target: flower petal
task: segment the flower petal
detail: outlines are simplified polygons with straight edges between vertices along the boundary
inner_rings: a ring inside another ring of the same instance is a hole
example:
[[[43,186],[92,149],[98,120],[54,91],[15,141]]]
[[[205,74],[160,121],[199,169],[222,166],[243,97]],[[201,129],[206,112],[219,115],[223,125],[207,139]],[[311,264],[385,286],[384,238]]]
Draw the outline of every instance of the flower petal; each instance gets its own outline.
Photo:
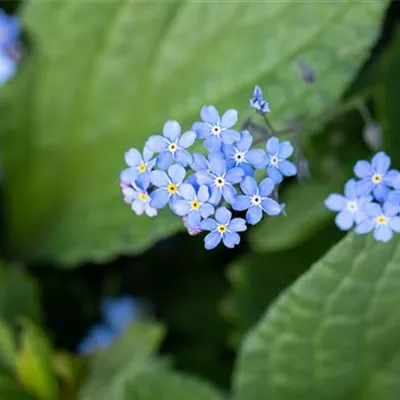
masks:
[[[364,178],[371,177],[374,173],[374,172],[369,162],[362,160],[356,163],[353,170],[354,170],[355,175],[360,178]]]
[[[270,198],[265,198],[267,199],[263,199],[261,203],[262,205],[263,210],[269,215],[271,215],[271,216],[280,214],[282,212],[282,208],[280,204],[274,200]]]
[[[223,128],[228,129],[232,127],[237,123],[238,117],[238,113],[237,111],[233,109],[228,109],[223,115],[221,119],[220,126]]]
[[[381,225],[376,227],[373,234],[374,238],[378,241],[385,242],[387,242],[391,240],[393,236],[393,231],[386,225]]]
[[[390,228],[396,232],[400,232],[400,217],[396,216],[397,217],[390,218],[388,224]]]
[[[186,131],[181,137],[178,142],[179,147],[187,149],[185,148],[192,146],[196,139],[196,133],[193,131]]]
[[[150,174],[150,180],[152,184],[158,187],[164,187],[168,185],[170,181],[166,172],[165,171],[161,171],[157,170],[156,171],[152,171]]]
[[[297,170],[295,166],[292,162],[285,160],[279,162],[279,168],[282,174],[288,177],[293,176],[297,174]]]
[[[271,137],[271,138],[267,140],[266,147],[268,153],[274,155],[278,153],[279,149],[279,142],[278,138],[275,137]]]
[[[228,225],[228,230],[238,232],[242,232],[246,230],[247,229],[246,225],[246,221],[242,218],[233,218]]]
[[[199,201],[202,203],[206,202],[209,198],[210,194],[209,189],[206,185],[201,185],[198,190],[197,196]]]
[[[192,211],[188,213],[187,223],[193,230],[193,228],[197,228],[200,226],[201,218],[199,211]]]
[[[216,210],[215,217],[216,221],[220,224],[228,224],[231,219],[232,215],[232,214],[225,206],[221,207]]]
[[[164,151],[158,155],[157,160],[158,161],[156,161],[159,168],[164,170],[171,166],[173,162],[173,156],[171,152],[167,150],[168,151]]]
[[[154,136],[150,136],[146,142],[145,147],[146,147],[151,151],[157,153],[163,152],[163,151],[167,149],[168,145],[168,144],[167,140],[163,137],[159,135],[152,135]]]
[[[265,154],[264,150],[260,149],[252,149],[247,152],[245,158],[246,156],[246,160],[251,164],[256,165],[260,164],[264,160]]]
[[[251,197],[249,196],[241,195],[237,195],[234,202],[232,205],[232,208],[237,211],[242,211],[248,209],[250,206],[251,208]]]
[[[236,147],[239,151],[243,152],[248,151],[252,144],[253,138],[249,131],[246,130],[241,132],[241,136],[240,140],[236,143]]]
[[[357,198],[358,196],[358,186],[355,180],[353,179],[351,179],[347,181],[344,188],[344,193],[347,198],[351,200],[353,200]]]
[[[205,171],[200,171],[196,172],[196,174],[197,182],[201,185],[209,185],[213,184],[214,180],[213,176],[207,171],[203,170]]]
[[[171,166],[170,166],[168,170],[168,173],[173,183],[178,184],[182,183],[185,177],[186,173],[186,171],[184,167],[179,164],[175,164]]]
[[[171,142],[176,142],[180,136],[181,130],[180,123],[179,125],[178,121],[173,120],[169,120],[164,123],[163,130],[163,135]]]
[[[200,205],[199,211],[202,218],[208,218],[209,216],[214,214],[215,210],[213,205],[207,203]]]
[[[244,172],[244,176],[249,176],[254,177],[254,173],[253,169],[249,164],[245,163],[242,163],[238,165],[238,168],[241,168]]]
[[[281,159],[285,159],[289,157],[293,154],[293,148],[292,144],[288,141],[284,141],[279,144],[278,153],[278,157]]]
[[[209,123],[201,122],[196,122],[192,125],[191,129],[196,133],[198,139],[202,139],[207,135],[210,133],[210,128],[208,124]]]
[[[383,205],[383,209],[384,215],[388,217],[392,217],[399,213],[400,209],[400,207],[390,202],[385,202]]]
[[[243,180],[244,172],[242,168],[232,168],[226,173],[225,178],[225,180],[230,183],[232,184],[236,184]]]
[[[168,192],[163,188],[159,188],[161,189],[157,189],[151,193],[150,198],[151,196],[150,205],[152,207],[158,209],[165,207],[168,202],[169,198]]]
[[[221,146],[222,143],[220,138],[214,135],[211,135],[207,136],[204,142],[204,145],[205,147],[209,152],[216,151],[220,150]]]
[[[173,205],[172,210],[175,213],[180,216],[184,216],[188,214],[191,210],[191,206],[189,201],[185,200],[176,200]]]
[[[140,164],[142,161],[142,157],[140,153],[137,149],[133,148],[130,148],[125,154],[125,161],[127,164],[127,165],[131,167],[140,165]]]
[[[221,132],[221,141],[226,144],[232,144],[237,141],[240,140],[240,133],[234,130],[230,129],[226,130]]]
[[[193,158],[191,154],[186,150],[185,149],[181,149],[177,151],[176,150],[175,157],[176,161],[184,166],[188,166],[192,164],[193,162]]]
[[[212,105],[206,105],[204,106],[203,106],[200,112],[200,115],[203,121],[213,125],[218,124],[220,119],[219,114],[216,108]]]
[[[143,150],[143,159],[146,163],[147,162],[152,158],[154,154],[149,148],[145,146]]]
[[[145,209],[146,203],[140,200],[136,200],[134,201],[133,201],[131,206],[132,210],[137,214],[135,215],[141,215],[143,214]]]
[[[157,216],[158,213],[156,209],[152,207],[148,204],[147,204],[145,208],[145,212],[149,217],[153,217]]]
[[[380,202],[385,202],[387,198],[390,191],[391,190],[387,187],[381,184],[379,185],[375,185],[375,186],[373,190],[373,194],[376,200]]]
[[[336,215],[335,222],[336,224],[341,230],[346,231],[350,229],[351,229],[354,223],[354,218],[352,213],[347,210],[343,210]]]
[[[327,208],[331,210],[336,212],[340,211],[347,206],[347,198],[339,194],[334,193],[330,195],[325,199],[324,203]]]
[[[371,232],[374,228],[376,224],[374,220],[375,219],[368,218],[370,219],[365,220],[356,226],[355,231],[358,234],[363,234]]]
[[[383,211],[380,205],[376,203],[370,203],[365,206],[365,211],[368,216],[373,217],[377,217],[381,215],[383,215]]]
[[[254,225],[258,223],[262,218],[262,209],[258,206],[251,206],[246,213],[246,220],[250,225]]]
[[[213,219],[209,218],[202,220],[200,226],[202,230],[211,231],[216,230],[217,226],[218,226],[217,222]]]
[[[270,178],[266,178],[262,180],[259,185],[259,194],[263,197],[269,196],[272,192],[275,186],[275,182]]]
[[[196,197],[196,193],[194,188],[192,185],[185,183],[181,185],[180,184],[179,191],[181,196],[185,199],[191,201],[195,199]]]
[[[222,238],[223,242],[226,247],[231,248],[235,247],[236,245],[240,243],[240,236],[235,232],[226,232],[223,236]]]
[[[211,194],[208,202],[214,205],[218,205],[220,202],[222,197],[222,193],[220,189],[216,187],[213,187],[211,191]]]
[[[374,187],[374,185],[370,178],[369,177],[367,178],[362,180],[358,182],[357,183],[357,191],[359,195],[366,195],[370,194]]]
[[[372,168],[377,172],[381,174],[385,174],[388,170],[390,166],[391,162],[390,157],[388,157],[383,151],[379,152],[372,158],[371,163]]]
[[[204,239],[205,247],[205,249],[210,250],[215,248],[221,241],[221,236],[218,232],[214,231],[206,235]]]
[[[226,172],[226,161],[221,157],[212,157],[214,158],[210,159],[210,168],[211,170],[217,177],[224,176]]]
[[[193,156],[193,161],[191,166],[193,170],[198,171],[203,170],[207,170],[208,168],[208,162],[206,158],[203,154],[199,153],[194,153]]]
[[[224,185],[222,188],[222,195],[225,200],[230,204],[234,203],[236,195],[236,190],[233,186],[229,185]]]
[[[281,173],[276,167],[272,166],[268,166],[267,170],[268,172],[268,176],[277,184],[281,183],[283,179],[283,177]]]
[[[247,196],[252,196],[258,193],[258,188],[257,183],[254,178],[247,176],[242,180],[241,184],[240,182],[240,187],[244,194],[249,195]]]
[[[120,179],[121,181],[129,184],[129,183],[134,182],[137,178],[139,174],[139,173],[136,167],[131,167],[123,170],[120,175]]]

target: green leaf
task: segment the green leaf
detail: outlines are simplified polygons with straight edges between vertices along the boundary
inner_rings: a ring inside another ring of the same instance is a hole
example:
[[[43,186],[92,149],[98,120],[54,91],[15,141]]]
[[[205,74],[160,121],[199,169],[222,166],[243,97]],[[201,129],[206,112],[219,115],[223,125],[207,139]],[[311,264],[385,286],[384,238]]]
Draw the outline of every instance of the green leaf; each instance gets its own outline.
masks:
[[[40,315],[39,294],[35,281],[30,277],[21,269],[13,265],[8,265],[0,262],[0,316],[5,322],[9,322],[15,325],[21,317],[25,317],[37,321]]]
[[[38,400],[37,397],[33,397],[31,394],[27,393],[24,389],[20,387],[19,383],[15,382],[13,378],[8,375],[4,374],[0,374],[0,398],[6,400]]]
[[[400,241],[398,237],[385,244],[377,242],[370,237],[349,234],[330,251],[278,299],[247,337],[240,352],[234,380],[234,400],[255,400],[264,399],[285,400],[305,398],[316,400],[323,399],[396,399],[400,390],[400,353],[398,305],[400,301]]]
[[[157,399],[164,400],[222,400],[225,398],[210,385],[192,377],[167,371],[162,372],[154,371],[146,371],[140,373],[127,383],[126,388],[117,396],[110,398],[110,400],[128,400],[132,399],[139,400],[153,400]]]
[[[20,347],[18,357],[18,376],[24,387],[40,399],[45,400],[54,400],[58,398],[59,392],[57,379],[53,371],[53,350],[49,340],[44,333],[39,328],[29,321],[24,321],[23,328],[20,340]]]
[[[285,119],[311,112],[321,111],[324,105],[311,87],[301,82],[295,66],[295,59],[303,56],[313,67],[320,79],[319,86],[334,101],[339,97],[365,58],[379,31],[379,23],[387,5],[386,1],[362,3],[347,1],[323,3],[272,3],[267,7],[262,3],[174,2],[147,3],[118,0],[113,2],[28,2],[22,12],[23,22],[33,42],[32,53],[21,67],[20,75],[5,89],[3,155],[5,174],[5,194],[9,220],[8,247],[12,253],[28,258],[44,258],[70,264],[92,259],[102,262],[118,253],[137,253],[179,229],[181,220],[166,210],[158,218],[135,217],[123,201],[118,186],[118,175],[123,166],[123,153],[131,146],[141,147],[148,135],[160,131],[165,119],[179,119],[188,130],[203,104],[214,103],[222,110],[230,107],[246,110],[255,82],[263,86],[273,107],[272,122],[279,128]]]
[[[164,335],[164,330],[160,325],[144,323],[135,323],[126,333],[115,342],[111,348],[97,354],[91,363],[90,374],[87,381],[80,392],[80,398],[86,400],[105,400],[120,399],[115,395],[125,384],[127,380],[131,378],[144,369],[153,368],[159,371],[164,369],[164,362],[155,359],[154,355],[158,348]]]
[[[10,371],[15,372],[17,364],[17,353],[16,342],[14,337],[14,333],[11,327],[7,324],[4,321],[0,320],[0,365]]]

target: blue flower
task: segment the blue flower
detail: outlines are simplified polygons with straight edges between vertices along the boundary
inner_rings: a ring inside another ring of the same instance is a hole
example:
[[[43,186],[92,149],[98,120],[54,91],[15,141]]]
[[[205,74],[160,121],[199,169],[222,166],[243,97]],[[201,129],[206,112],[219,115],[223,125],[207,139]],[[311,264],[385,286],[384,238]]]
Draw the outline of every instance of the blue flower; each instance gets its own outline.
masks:
[[[133,182],[142,174],[148,174],[152,170],[154,166],[156,161],[155,159],[151,160],[153,153],[146,146],[143,151],[143,157],[137,149],[132,148],[125,153],[125,160],[129,168],[123,170],[120,176],[121,181],[125,183],[129,183]]]
[[[233,205],[233,209],[239,211],[248,210],[246,214],[246,219],[249,224],[254,225],[258,223],[261,220],[263,211],[264,212],[269,215],[277,215],[281,213],[282,207],[274,200],[268,197],[272,192],[274,188],[274,183],[272,179],[266,178],[260,182],[258,187],[255,179],[247,175],[240,184],[241,190],[246,194],[237,196]]]
[[[164,171],[152,171],[150,175],[150,179],[152,184],[159,188],[151,193],[151,198],[150,205],[157,209],[163,208],[169,201],[171,208],[173,204],[180,196],[179,189],[180,184],[182,183],[184,179],[186,174],[186,170],[179,164],[175,164],[170,166],[168,170],[168,174]]]
[[[239,183],[242,179],[244,175],[243,169],[239,168],[234,168],[228,169],[226,162],[222,157],[216,155],[210,158],[209,164],[210,170],[201,170],[196,173],[197,180],[200,185],[206,185],[211,187],[211,194],[209,202],[216,205],[220,202],[222,197],[229,203],[233,203],[235,199],[236,191],[233,185]]]
[[[346,231],[352,228],[354,224],[358,224],[368,218],[368,217],[365,211],[365,206],[372,201],[372,196],[363,196],[359,185],[354,179],[350,179],[345,185],[344,192],[345,196],[335,193],[328,196],[324,203],[327,208],[333,211],[339,212],[336,217],[335,220],[336,225],[342,230]]]
[[[103,317],[106,323],[112,330],[118,334],[124,333],[133,320],[141,317],[143,310],[142,304],[137,300],[130,296],[123,296],[118,298],[106,298],[102,300],[101,309]]]
[[[393,232],[400,232],[400,218],[397,214],[399,213],[399,206],[395,205],[390,202],[384,202],[383,207],[376,203],[367,204],[365,208],[368,218],[356,226],[356,233],[361,234],[367,233],[373,231],[374,238],[378,241],[386,242],[390,241],[393,236]]]
[[[390,158],[383,152],[379,152],[372,158],[371,163],[364,160],[358,161],[354,167],[354,172],[357,177],[361,179],[360,184],[361,191],[366,195],[372,192],[376,200],[383,202],[385,201],[390,190],[390,187],[394,187],[398,186],[400,180],[398,171],[393,169],[389,170],[391,162]]]
[[[150,136],[146,143],[146,147],[155,153],[160,153],[157,159],[157,165],[162,169],[166,169],[171,166],[174,160],[185,166],[192,164],[192,156],[186,149],[193,145],[196,138],[196,133],[192,131],[187,131],[181,137],[181,128],[178,122],[169,120],[165,123],[163,129],[163,136],[158,135]]]
[[[137,215],[141,215],[144,213],[151,217],[157,216],[157,210],[150,206],[150,202],[151,198],[147,190],[150,184],[148,176],[142,175],[137,178],[136,182],[132,182],[129,186],[123,184],[122,189],[124,196],[125,202],[130,203],[132,209]]]
[[[106,349],[110,347],[114,341],[116,336],[116,332],[111,328],[103,324],[98,324],[91,327],[84,338],[79,342],[77,350],[79,354],[86,355],[90,354],[98,350]]]
[[[264,114],[270,112],[269,104],[264,100],[263,95],[261,88],[257,85],[256,84],[254,91],[253,96],[250,100],[250,106],[258,111],[259,113]]]
[[[287,141],[279,142],[278,138],[272,137],[267,141],[266,146],[267,152],[264,159],[261,163],[256,166],[258,168],[267,168],[268,173],[269,177],[275,181],[275,183],[281,183],[283,179],[283,176],[293,176],[297,174],[297,170],[294,164],[286,159],[291,156],[293,152],[293,148],[291,144]]]
[[[238,114],[236,110],[230,109],[225,112],[221,119],[217,110],[214,106],[210,105],[208,106],[203,106],[200,113],[203,122],[197,122],[192,125],[192,130],[196,132],[198,138],[205,139],[204,146],[210,151],[219,150],[222,143],[231,144],[240,139],[240,133],[231,129],[236,123],[238,119]]]
[[[227,159],[227,164],[228,168],[234,167],[239,167],[243,169],[246,175],[254,176],[253,168],[251,167],[261,163],[264,159],[265,153],[262,149],[250,149],[253,139],[252,135],[247,131],[243,131],[241,134],[241,139],[234,145],[223,145],[222,148],[223,152]]]
[[[199,226],[202,218],[206,218],[214,213],[214,206],[208,203],[207,202],[210,196],[208,187],[203,185],[200,186],[196,194],[195,188],[189,184],[182,184],[179,189],[182,199],[176,201],[172,208],[175,213],[180,216],[187,216],[186,222],[190,228],[195,228]]]
[[[390,191],[387,197],[387,201],[388,201],[394,204],[395,205],[400,205],[400,190],[393,190],[391,191]]]
[[[240,235],[236,232],[241,232],[247,230],[245,220],[241,218],[237,218],[231,219],[232,213],[225,207],[221,207],[216,210],[215,216],[215,220],[209,218],[202,221],[200,225],[202,230],[211,231],[204,239],[206,249],[210,250],[216,247],[222,240],[224,245],[229,248],[231,248],[240,243]]]

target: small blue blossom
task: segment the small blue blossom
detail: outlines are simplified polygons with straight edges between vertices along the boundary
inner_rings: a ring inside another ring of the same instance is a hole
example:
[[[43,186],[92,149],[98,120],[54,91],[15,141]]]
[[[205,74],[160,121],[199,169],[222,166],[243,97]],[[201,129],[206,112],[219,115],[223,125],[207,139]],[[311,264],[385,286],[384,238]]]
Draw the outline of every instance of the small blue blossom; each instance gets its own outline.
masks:
[[[240,140],[236,144],[232,145],[223,145],[222,148],[224,154],[227,159],[227,164],[228,168],[234,167],[232,166],[243,168],[245,175],[253,176],[254,174],[252,166],[254,166],[261,163],[265,156],[265,152],[261,149],[250,149],[252,144],[253,138],[251,134],[247,131],[242,131]]]
[[[78,353],[84,355],[88,355],[98,350],[103,350],[109,348],[115,340],[116,332],[111,328],[104,324],[95,325],[89,329],[86,335],[79,343],[77,349]]]
[[[179,164],[175,164],[170,166],[168,170],[168,174],[164,171],[157,170],[150,173],[150,177],[151,183],[155,186],[159,188],[155,190],[151,193],[151,198],[150,205],[155,208],[158,209],[165,207],[168,202],[172,208],[173,203],[180,197],[179,188],[184,179],[186,174],[186,170]]]
[[[192,130],[195,131],[199,139],[205,139],[204,144],[207,150],[211,151],[220,150],[222,143],[227,144],[231,144],[240,139],[240,133],[230,128],[235,125],[238,119],[238,114],[236,110],[230,109],[225,112],[221,118],[217,110],[214,106],[210,105],[208,106],[203,106],[200,113],[203,122],[197,122],[192,125]]]
[[[341,230],[346,231],[351,229],[356,224],[358,224],[368,218],[368,216],[365,211],[366,205],[372,201],[372,196],[363,196],[361,188],[354,179],[350,179],[345,185],[344,196],[340,194],[335,193],[328,196],[324,203],[327,208],[333,211],[339,212],[335,219],[335,223]]]
[[[208,203],[210,195],[208,187],[204,185],[200,186],[197,192],[193,186],[189,184],[182,184],[179,189],[180,194],[182,198],[175,202],[172,209],[178,216],[188,216],[186,221],[189,227],[195,228],[199,226],[202,218],[206,218],[214,213],[214,206]]]
[[[201,170],[196,173],[197,180],[200,185],[208,185],[211,189],[211,194],[209,202],[216,205],[220,202],[222,197],[229,203],[233,203],[235,200],[236,190],[233,185],[239,183],[242,179],[244,175],[243,169],[234,167],[229,169],[227,167],[226,160],[217,155],[210,158],[209,163],[210,170]]]
[[[374,238],[378,241],[387,242],[391,240],[393,236],[393,232],[400,232],[400,218],[397,214],[399,213],[399,206],[395,205],[390,202],[385,202],[382,206],[376,203],[367,204],[365,208],[368,218],[359,224],[355,229],[356,233],[361,234],[367,233],[373,231]]]
[[[157,210],[150,206],[150,202],[151,198],[148,192],[149,183],[149,177],[145,175],[142,175],[137,178],[136,182],[132,182],[129,186],[122,183],[122,191],[124,195],[124,200],[131,205],[132,210],[138,215],[142,215],[144,213],[151,217],[157,216]]]
[[[148,174],[154,167],[156,161],[155,159],[151,160],[154,153],[145,147],[143,151],[143,156],[136,148],[132,148],[125,153],[125,161],[129,168],[123,170],[120,176],[121,181],[125,183],[129,183],[133,182],[142,174]]]
[[[256,84],[254,91],[253,96],[250,100],[250,106],[255,109],[261,114],[265,114],[270,112],[270,108],[268,103],[264,100],[263,95],[261,88],[257,85]]]
[[[200,225],[202,230],[211,231],[204,239],[206,249],[210,250],[216,247],[222,240],[224,245],[229,248],[233,248],[240,243],[240,235],[236,232],[241,232],[247,230],[245,220],[241,218],[236,218],[232,219],[232,213],[225,207],[221,207],[216,210],[215,216],[215,220],[210,218],[203,220]]]
[[[106,298],[102,300],[101,307],[101,312],[106,323],[112,330],[118,334],[122,334],[128,328],[132,321],[142,316],[143,310],[142,304],[136,299],[130,296],[124,296],[117,298]]]
[[[291,156],[293,152],[293,148],[289,141],[284,141],[280,143],[278,138],[272,137],[267,141],[266,146],[267,152],[264,159],[261,163],[256,166],[258,168],[267,168],[267,171],[270,178],[274,180],[274,182],[278,184],[282,182],[284,176],[290,177],[296,175],[297,170],[294,164],[286,159]]]
[[[246,215],[246,220],[249,224],[254,225],[258,223],[262,218],[263,211],[264,212],[269,215],[277,215],[281,213],[282,207],[274,200],[269,197],[274,189],[274,182],[271,178],[266,178],[258,185],[254,178],[247,175],[240,184],[240,186],[244,194],[237,196],[233,205],[233,209],[239,211],[247,210]]]
[[[192,156],[186,149],[192,146],[196,138],[196,133],[192,131],[188,131],[181,135],[181,128],[178,122],[169,120],[165,123],[163,129],[163,136],[158,135],[150,136],[146,143],[146,147],[155,153],[160,153],[157,159],[157,165],[162,169],[166,169],[171,166],[174,160],[184,166],[190,165],[192,162]]]
[[[393,169],[389,170],[391,162],[390,158],[383,152],[379,152],[372,158],[371,163],[363,160],[357,162],[354,167],[354,172],[357,177],[361,179],[359,183],[362,192],[366,195],[372,193],[376,200],[383,202],[385,201],[390,191],[390,187],[398,188],[400,180],[400,176],[398,171]]]

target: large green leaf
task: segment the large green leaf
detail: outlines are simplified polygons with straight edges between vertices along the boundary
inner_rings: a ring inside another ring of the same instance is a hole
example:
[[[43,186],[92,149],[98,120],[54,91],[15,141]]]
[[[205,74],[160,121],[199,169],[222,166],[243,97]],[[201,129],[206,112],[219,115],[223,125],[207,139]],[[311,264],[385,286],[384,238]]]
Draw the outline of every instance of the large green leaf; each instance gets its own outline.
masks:
[[[277,127],[282,126],[284,119],[321,110],[326,106],[311,87],[301,82],[295,66],[295,58],[304,57],[317,72],[319,86],[334,102],[355,74],[377,36],[387,1],[360,3],[351,0],[334,2],[263,3],[225,2],[142,2],[117,0],[113,2],[47,2],[29,1],[23,11],[23,20],[34,46],[16,80],[8,87],[2,123],[5,135],[2,147],[5,173],[6,201],[10,226],[8,241],[10,251],[26,258],[46,258],[68,263],[76,263],[87,259],[104,260],[120,252],[138,252],[178,229],[180,221],[166,212],[154,219],[134,216],[122,200],[118,186],[119,172],[123,166],[123,152],[131,146],[141,147],[148,135],[160,130],[165,119],[180,119],[188,129],[203,104],[214,103],[222,110],[228,107],[246,108],[255,82],[265,87],[273,110],[271,118]]]
[[[301,399],[369,399],[397,399],[400,392],[400,342],[399,338],[400,326],[398,307],[400,300],[400,241],[398,237],[386,244],[376,242],[370,237],[362,237],[349,234],[317,263],[278,299],[244,341],[236,368],[234,396],[236,400],[250,400],[271,399],[278,400]]]
[[[4,374],[0,374],[0,398],[6,400],[39,400],[38,398],[33,396],[27,392],[22,388],[21,388],[20,384],[8,375]]]

